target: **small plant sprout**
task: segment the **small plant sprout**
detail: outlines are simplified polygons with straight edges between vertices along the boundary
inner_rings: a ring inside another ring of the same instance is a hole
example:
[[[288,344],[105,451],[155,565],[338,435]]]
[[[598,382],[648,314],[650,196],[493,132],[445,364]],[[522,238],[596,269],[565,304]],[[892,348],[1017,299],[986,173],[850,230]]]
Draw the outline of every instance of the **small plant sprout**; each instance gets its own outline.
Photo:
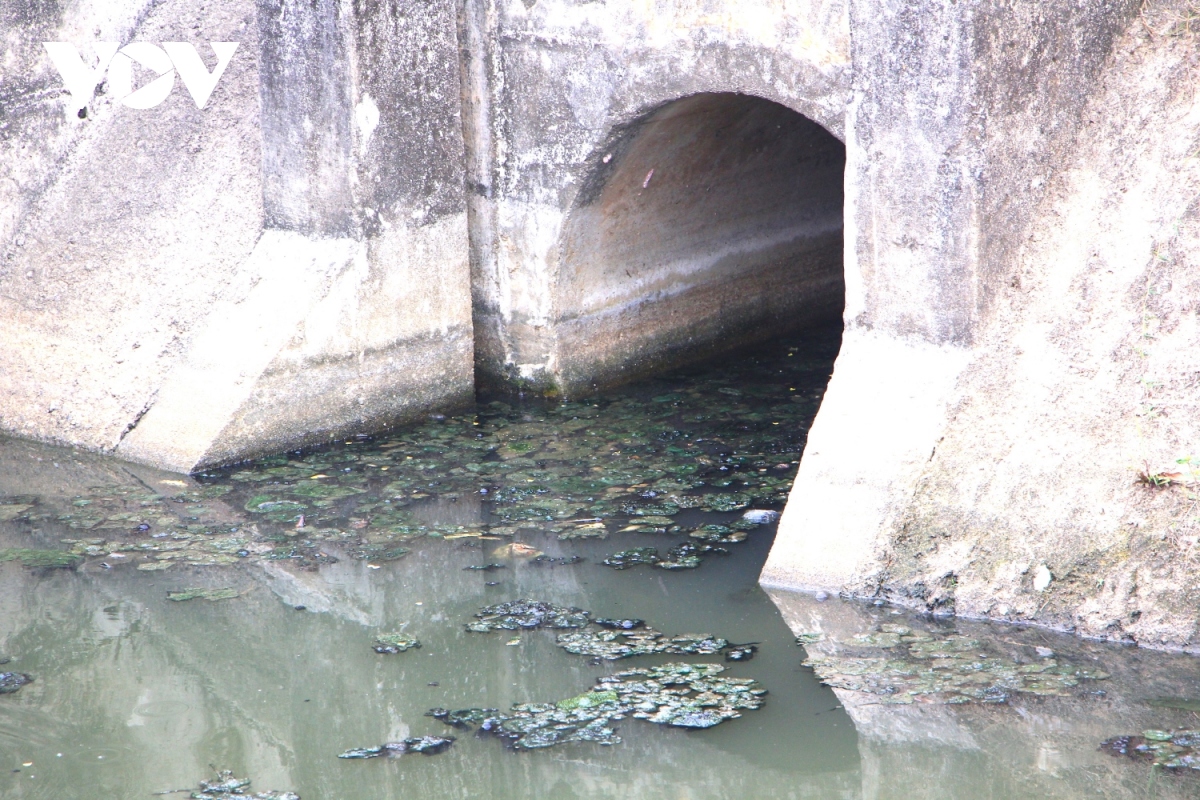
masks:
[[[1136,481],[1140,485],[1153,489],[1164,489],[1174,486],[1181,486],[1185,484],[1183,473],[1178,471],[1152,470],[1147,461],[1142,471],[1139,472]]]

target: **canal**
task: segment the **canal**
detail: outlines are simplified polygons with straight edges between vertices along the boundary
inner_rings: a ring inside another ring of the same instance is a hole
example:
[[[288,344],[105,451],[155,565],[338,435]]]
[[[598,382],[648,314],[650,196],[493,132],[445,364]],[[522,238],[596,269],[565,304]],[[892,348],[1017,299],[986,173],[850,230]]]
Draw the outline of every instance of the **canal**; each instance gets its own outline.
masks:
[[[825,328],[580,401],[553,405],[533,398],[482,398],[474,410],[374,437],[362,437],[187,477],[26,442],[0,440],[0,655],[10,691],[0,695],[0,797],[28,799],[186,797],[226,769],[268,797],[339,798],[750,798],[1196,796],[1200,783],[1168,758],[1191,758],[1190,740],[1174,733],[1199,727],[1200,672],[1192,657],[1095,644],[1041,630],[921,617],[867,602],[765,593],[756,583],[838,348],[839,330]],[[378,758],[338,758],[389,743]],[[214,788],[200,797],[238,797]]]

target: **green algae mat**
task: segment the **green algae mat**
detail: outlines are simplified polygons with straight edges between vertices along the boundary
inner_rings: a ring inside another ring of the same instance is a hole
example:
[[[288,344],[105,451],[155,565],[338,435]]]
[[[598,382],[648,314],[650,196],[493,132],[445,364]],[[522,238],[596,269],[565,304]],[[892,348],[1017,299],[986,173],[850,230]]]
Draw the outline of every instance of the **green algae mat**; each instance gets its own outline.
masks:
[[[550,534],[560,539],[604,539],[617,534],[644,534],[645,545],[628,536],[601,562],[618,570],[643,565],[659,570],[690,570],[725,554],[776,518],[792,484],[809,423],[823,394],[837,340],[826,336],[812,347],[780,346],[765,355],[731,360],[719,370],[681,372],[592,399],[559,404],[507,399],[481,403],[472,412],[448,417],[438,416],[388,435],[341,440],[323,448],[268,458],[182,480],[95,486],[74,498],[0,497],[0,520],[42,530],[62,530],[52,549],[0,551],[0,560],[16,560],[30,567],[74,567],[83,564],[157,572],[176,565],[221,566],[248,560],[282,560],[309,569],[345,558],[381,563],[405,558],[416,543],[464,538],[508,540]],[[454,504],[477,513],[430,514]]]

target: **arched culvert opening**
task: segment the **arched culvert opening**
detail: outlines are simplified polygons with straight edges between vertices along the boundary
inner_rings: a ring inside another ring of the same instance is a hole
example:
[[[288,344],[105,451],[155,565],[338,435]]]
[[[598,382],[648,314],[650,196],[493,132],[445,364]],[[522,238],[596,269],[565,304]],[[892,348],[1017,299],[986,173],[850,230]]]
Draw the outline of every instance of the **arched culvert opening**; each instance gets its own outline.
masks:
[[[777,103],[746,95],[713,93],[690,96],[660,107],[620,133],[596,157],[596,165],[584,183],[567,222],[562,243],[556,311],[558,376],[565,394],[574,395],[839,317],[843,308],[842,218],[845,147],[820,125]]]

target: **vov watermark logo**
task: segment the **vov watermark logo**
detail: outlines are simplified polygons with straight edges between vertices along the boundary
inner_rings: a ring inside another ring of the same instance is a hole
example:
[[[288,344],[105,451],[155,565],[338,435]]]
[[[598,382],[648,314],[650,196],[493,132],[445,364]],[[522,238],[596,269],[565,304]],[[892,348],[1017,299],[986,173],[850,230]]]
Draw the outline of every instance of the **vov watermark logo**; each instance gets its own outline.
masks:
[[[177,73],[199,109],[203,109],[238,47],[238,42],[209,42],[217,58],[216,67],[210,72],[191,43],[165,42],[160,47],[148,42],[135,42],[122,47],[116,42],[96,42],[92,45],[97,59],[94,67],[86,64],[74,44],[63,42],[44,42],[44,46],[70,94],[69,106],[82,117],[98,86],[107,78],[107,91],[114,99],[130,109],[150,109],[165,101],[172,91]],[[133,85],[133,67],[136,63],[156,74],[155,78],[135,89]]]

